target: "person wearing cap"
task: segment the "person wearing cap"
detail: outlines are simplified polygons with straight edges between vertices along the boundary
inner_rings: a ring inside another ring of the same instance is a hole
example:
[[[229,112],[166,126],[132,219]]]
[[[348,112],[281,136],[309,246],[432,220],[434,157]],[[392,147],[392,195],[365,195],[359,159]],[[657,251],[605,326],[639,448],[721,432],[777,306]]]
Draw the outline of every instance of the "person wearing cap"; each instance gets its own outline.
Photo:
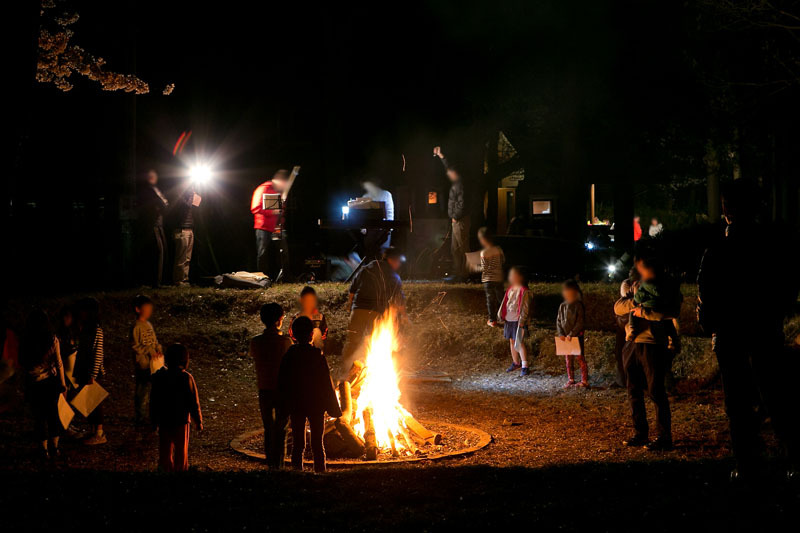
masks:
[[[403,255],[397,248],[389,247],[384,253],[382,259],[372,261],[360,270],[353,280],[349,291],[348,306],[351,311],[347,335],[342,354],[343,369],[348,371],[365,336],[371,333],[374,322],[378,319],[390,308],[395,309],[401,317],[405,315],[405,298],[402,288],[402,282],[398,272],[405,259]]]

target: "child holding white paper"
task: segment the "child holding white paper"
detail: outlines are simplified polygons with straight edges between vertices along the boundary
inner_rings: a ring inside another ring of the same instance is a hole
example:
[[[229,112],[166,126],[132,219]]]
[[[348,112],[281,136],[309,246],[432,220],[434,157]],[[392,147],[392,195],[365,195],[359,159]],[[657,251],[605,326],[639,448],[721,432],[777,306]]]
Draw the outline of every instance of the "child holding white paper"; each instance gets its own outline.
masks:
[[[571,279],[562,283],[562,296],[565,300],[559,307],[556,324],[557,334],[560,340],[570,342],[573,338],[577,338],[580,348],[580,355],[565,355],[568,381],[564,388],[576,386],[573,366],[576,357],[581,370],[581,383],[576,385],[589,388],[588,367],[586,363],[584,351],[584,335],[585,309],[582,299],[582,291],[577,281]]]
[[[533,294],[528,287],[527,276],[521,267],[515,266],[510,269],[508,277],[510,286],[505,293],[498,314],[499,321],[503,322],[504,337],[509,340],[512,360],[512,364],[505,370],[509,373],[519,369],[521,376],[527,376],[529,372],[525,342],[533,309]]]
[[[152,325],[149,320],[154,310],[154,304],[148,296],[138,295],[134,298],[133,307],[137,318],[131,330],[130,340],[134,356],[134,365],[135,385],[134,404],[135,422],[137,426],[143,427],[147,421],[147,407],[151,386],[151,375],[164,365],[163,349],[159,343]]]
[[[99,304],[96,299],[89,297],[81,299],[76,305],[78,330],[78,348],[73,376],[81,389],[85,385],[92,385],[105,374],[104,365],[104,335],[103,330],[99,323]],[[99,445],[108,442],[103,427],[103,405],[99,404],[86,418],[91,426],[91,432],[82,442],[87,445]]]
[[[25,373],[25,392],[34,418],[36,438],[41,444],[41,457],[53,459],[59,457],[59,439],[64,429],[60,419],[58,405],[60,396],[66,392],[66,385],[58,338],[51,328],[48,316],[39,308],[31,313],[26,322],[25,330],[20,342],[19,357],[20,363]]]

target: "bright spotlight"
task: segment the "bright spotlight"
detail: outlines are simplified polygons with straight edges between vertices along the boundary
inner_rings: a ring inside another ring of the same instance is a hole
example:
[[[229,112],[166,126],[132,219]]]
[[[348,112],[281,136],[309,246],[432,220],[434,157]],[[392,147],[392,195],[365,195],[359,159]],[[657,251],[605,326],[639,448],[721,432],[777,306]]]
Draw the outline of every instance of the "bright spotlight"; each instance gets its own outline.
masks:
[[[607,270],[609,274],[614,274],[617,270],[617,269],[616,265],[612,264],[610,264],[607,266]]]
[[[588,250],[592,250],[595,248],[595,244],[591,242],[586,242],[585,244],[585,248]]]
[[[346,205],[341,207],[341,211],[343,216],[345,216],[349,214],[350,210],[349,206]]]
[[[210,181],[212,175],[211,168],[204,164],[194,165],[195,166],[190,167],[189,172],[190,177],[193,183],[201,185],[206,183]]]

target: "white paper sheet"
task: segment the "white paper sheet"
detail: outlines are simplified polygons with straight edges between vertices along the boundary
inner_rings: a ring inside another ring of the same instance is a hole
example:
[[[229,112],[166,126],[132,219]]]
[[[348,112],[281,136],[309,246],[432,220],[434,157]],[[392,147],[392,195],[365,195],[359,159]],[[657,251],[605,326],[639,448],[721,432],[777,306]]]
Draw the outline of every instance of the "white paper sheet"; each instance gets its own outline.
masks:
[[[92,384],[83,386],[73,399],[69,403],[80,413],[86,418],[108,395],[108,392],[96,382]]]
[[[68,428],[74,416],[74,412],[72,408],[67,401],[63,394],[60,394],[58,401],[58,410],[61,423],[64,429]]]
[[[561,356],[570,355],[580,355],[581,353],[580,345],[578,337],[573,337],[568,341],[566,340],[562,341],[559,337],[555,337],[556,349],[556,354]]]

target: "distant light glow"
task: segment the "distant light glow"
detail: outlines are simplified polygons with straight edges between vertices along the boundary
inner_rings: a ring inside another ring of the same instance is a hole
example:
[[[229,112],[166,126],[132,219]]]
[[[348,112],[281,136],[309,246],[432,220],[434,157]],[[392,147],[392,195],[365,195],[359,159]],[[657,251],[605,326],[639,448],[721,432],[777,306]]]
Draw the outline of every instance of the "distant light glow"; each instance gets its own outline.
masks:
[[[610,274],[614,274],[617,270],[617,269],[616,265],[612,264],[611,264],[607,266],[608,273]]]
[[[587,250],[592,250],[595,248],[595,244],[591,242],[587,242],[586,241],[585,246]]]
[[[200,164],[189,167],[189,174],[191,179],[195,184],[199,184],[201,185],[209,182],[212,176],[212,172],[209,166],[204,164]]]

